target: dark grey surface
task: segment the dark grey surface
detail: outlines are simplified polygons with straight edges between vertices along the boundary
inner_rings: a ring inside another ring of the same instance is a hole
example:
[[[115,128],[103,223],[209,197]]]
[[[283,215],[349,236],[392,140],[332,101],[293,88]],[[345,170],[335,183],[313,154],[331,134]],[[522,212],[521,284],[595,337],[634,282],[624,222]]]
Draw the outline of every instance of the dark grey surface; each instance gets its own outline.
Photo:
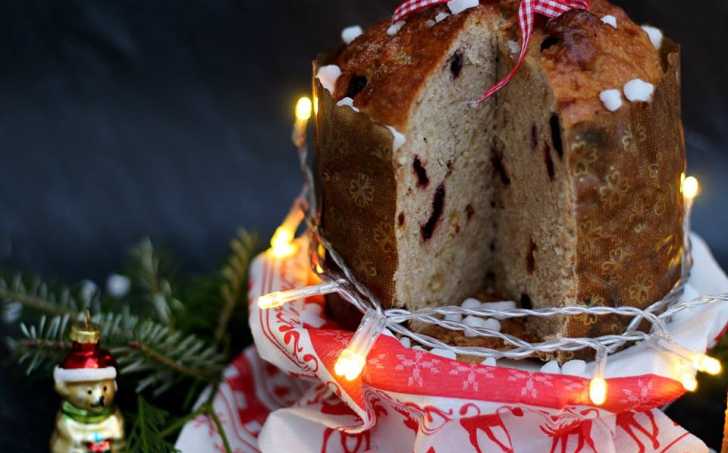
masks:
[[[395,1],[282,0],[278,1],[167,1],[9,0],[0,6],[0,265],[73,281],[85,278],[101,280],[119,265],[128,247],[145,235],[173,249],[188,271],[213,269],[226,253],[227,242],[239,225],[255,229],[265,238],[282,217],[301,184],[289,140],[292,102],[309,88],[310,59],[317,51],[338,44],[340,28],[355,23],[364,25],[392,11]],[[728,211],[728,160],[726,156],[728,103],[726,52],[728,5],[724,0],[620,1],[641,22],[647,18],[684,45],[684,105],[691,173],[698,174],[705,189],[695,209],[695,229],[706,238],[724,266],[728,263]],[[43,451],[57,404],[48,382],[28,382],[5,365],[0,372],[0,451]],[[724,394],[716,391],[677,404],[669,414],[715,445],[719,439]]]

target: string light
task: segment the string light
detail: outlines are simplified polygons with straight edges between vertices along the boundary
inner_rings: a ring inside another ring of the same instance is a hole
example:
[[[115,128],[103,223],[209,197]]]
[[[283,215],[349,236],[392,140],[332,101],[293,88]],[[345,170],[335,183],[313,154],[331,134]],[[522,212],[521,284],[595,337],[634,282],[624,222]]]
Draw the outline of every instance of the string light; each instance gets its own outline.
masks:
[[[594,405],[601,406],[606,402],[608,390],[608,385],[606,379],[604,378],[605,374],[607,355],[606,349],[602,348],[597,351],[595,362],[595,368],[594,375],[591,380],[589,386],[589,395],[590,399]]]
[[[685,198],[690,201],[694,200],[700,192],[700,185],[698,179],[692,176],[686,177],[683,173],[681,184],[681,191]]]
[[[363,370],[369,353],[377,338],[383,331],[386,326],[386,318],[375,311],[368,311],[363,318],[350,343],[340,354],[335,363],[334,369],[334,373],[338,376],[350,381],[354,380],[359,377]]]
[[[294,111],[295,115],[295,121],[292,136],[293,142],[297,148],[301,148],[305,146],[306,140],[306,129],[314,108],[311,99],[308,97],[304,96],[299,98],[295,105]]]
[[[285,258],[294,254],[296,250],[294,242],[296,231],[304,218],[305,214],[300,205],[296,202],[284,221],[276,230],[271,239],[271,253],[276,259]]]
[[[681,378],[681,382],[683,386],[686,391],[693,392],[697,390],[698,386],[698,382],[694,374],[691,369],[691,371],[685,371]]]
[[[260,296],[257,300],[258,307],[262,309],[270,309],[279,307],[291,301],[329,294],[336,292],[340,290],[340,284],[337,282],[327,282],[317,285],[309,286],[286,291],[279,291],[273,292]]]
[[[704,354],[696,354],[696,357],[694,359],[694,363],[696,367],[699,371],[704,372],[711,375],[717,375],[721,374],[722,370],[722,366],[721,362],[717,359]]]

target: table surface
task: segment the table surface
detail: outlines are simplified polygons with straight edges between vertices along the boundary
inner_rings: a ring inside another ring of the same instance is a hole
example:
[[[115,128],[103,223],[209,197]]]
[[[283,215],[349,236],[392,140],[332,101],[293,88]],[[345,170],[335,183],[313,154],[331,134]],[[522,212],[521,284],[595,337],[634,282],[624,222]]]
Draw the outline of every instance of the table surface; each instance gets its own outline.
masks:
[[[214,0],[192,2],[16,0],[0,3],[0,62],[0,227],[0,267],[24,270],[71,282],[87,278],[101,281],[121,263],[129,246],[146,236],[174,251],[187,272],[213,270],[227,253],[227,243],[240,225],[267,236],[284,215],[301,182],[289,141],[292,102],[309,89],[310,60],[318,51],[337,45],[341,28],[353,24],[368,24],[392,11],[395,1],[284,0],[273,2]],[[657,25],[684,45],[684,115],[691,173],[699,176],[704,190],[695,207],[694,228],[708,241],[722,265],[728,265],[728,209],[728,158],[724,150],[728,139],[728,72],[724,47],[728,37],[728,3],[723,0],[706,0],[688,3],[678,0],[644,0],[628,6],[634,18]],[[5,359],[0,370],[0,451],[44,451],[58,404],[49,381],[26,378]],[[701,381],[703,391],[672,406],[668,414],[716,447],[721,439],[725,381]],[[7,326],[0,326],[0,336],[10,333]]]

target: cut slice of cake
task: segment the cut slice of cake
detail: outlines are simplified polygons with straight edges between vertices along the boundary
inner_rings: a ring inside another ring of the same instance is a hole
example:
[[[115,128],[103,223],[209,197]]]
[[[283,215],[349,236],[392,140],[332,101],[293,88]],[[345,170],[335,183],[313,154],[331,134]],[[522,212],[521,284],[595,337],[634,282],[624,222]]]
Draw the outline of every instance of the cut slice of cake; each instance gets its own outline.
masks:
[[[665,295],[679,278],[683,248],[683,207],[679,182],[685,166],[679,95],[679,49],[667,39],[657,44],[620,9],[604,1],[595,0],[591,12],[572,11],[549,21],[539,19],[526,62],[509,85],[476,109],[468,103],[503,77],[516,62],[520,36],[515,16],[517,1],[492,2],[443,18],[445,7],[431,9],[411,17],[399,28],[386,21],[376,25],[334,55],[315,61],[316,131],[316,168],[322,232],[384,305],[414,309],[438,305],[459,305],[465,297],[487,286],[526,306],[599,305],[644,307]],[[591,336],[620,331],[622,319],[585,317],[534,322],[529,326],[540,338],[556,335]]]

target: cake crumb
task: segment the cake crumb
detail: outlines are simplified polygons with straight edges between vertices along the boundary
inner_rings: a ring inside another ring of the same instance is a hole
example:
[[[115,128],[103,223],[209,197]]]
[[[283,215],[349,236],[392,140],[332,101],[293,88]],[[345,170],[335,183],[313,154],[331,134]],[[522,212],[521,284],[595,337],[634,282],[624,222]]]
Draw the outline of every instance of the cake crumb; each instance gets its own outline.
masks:
[[[361,111],[359,109],[354,106],[354,102],[352,98],[348,97],[344,97],[335,104],[339,107],[346,106],[350,107],[353,111],[357,112]]]
[[[356,25],[352,26],[342,29],[341,35],[343,42],[348,45],[352,42],[358,37],[363,34],[363,30],[361,26]]]
[[[641,27],[647,34],[651,42],[655,48],[659,50],[661,47],[663,39],[663,34],[660,29],[649,25],[645,25]]]
[[[621,93],[618,89],[609,89],[601,92],[599,97],[606,109],[611,112],[615,112],[621,108],[623,104]]]
[[[332,95],[333,95],[336,87],[336,83],[342,72],[340,68],[336,65],[328,65],[326,66],[322,66],[318,71],[316,77],[320,82],[323,87]]]
[[[392,36],[396,35],[405,24],[407,22],[403,21],[398,21],[389,26],[386,32],[388,36]]]
[[[453,15],[459,14],[459,13],[471,8],[479,6],[479,0],[452,0],[447,3],[449,9]]]
[[[606,15],[601,18],[601,21],[606,24],[610,25],[612,28],[616,29],[618,28],[617,23],[617,19],[615,16],[611,15]]]
[[[634,79],[625,84],[623,91],[626,97],[630,102],[651,102],[654,92],[654,85],[651,84],[640,79]]]

